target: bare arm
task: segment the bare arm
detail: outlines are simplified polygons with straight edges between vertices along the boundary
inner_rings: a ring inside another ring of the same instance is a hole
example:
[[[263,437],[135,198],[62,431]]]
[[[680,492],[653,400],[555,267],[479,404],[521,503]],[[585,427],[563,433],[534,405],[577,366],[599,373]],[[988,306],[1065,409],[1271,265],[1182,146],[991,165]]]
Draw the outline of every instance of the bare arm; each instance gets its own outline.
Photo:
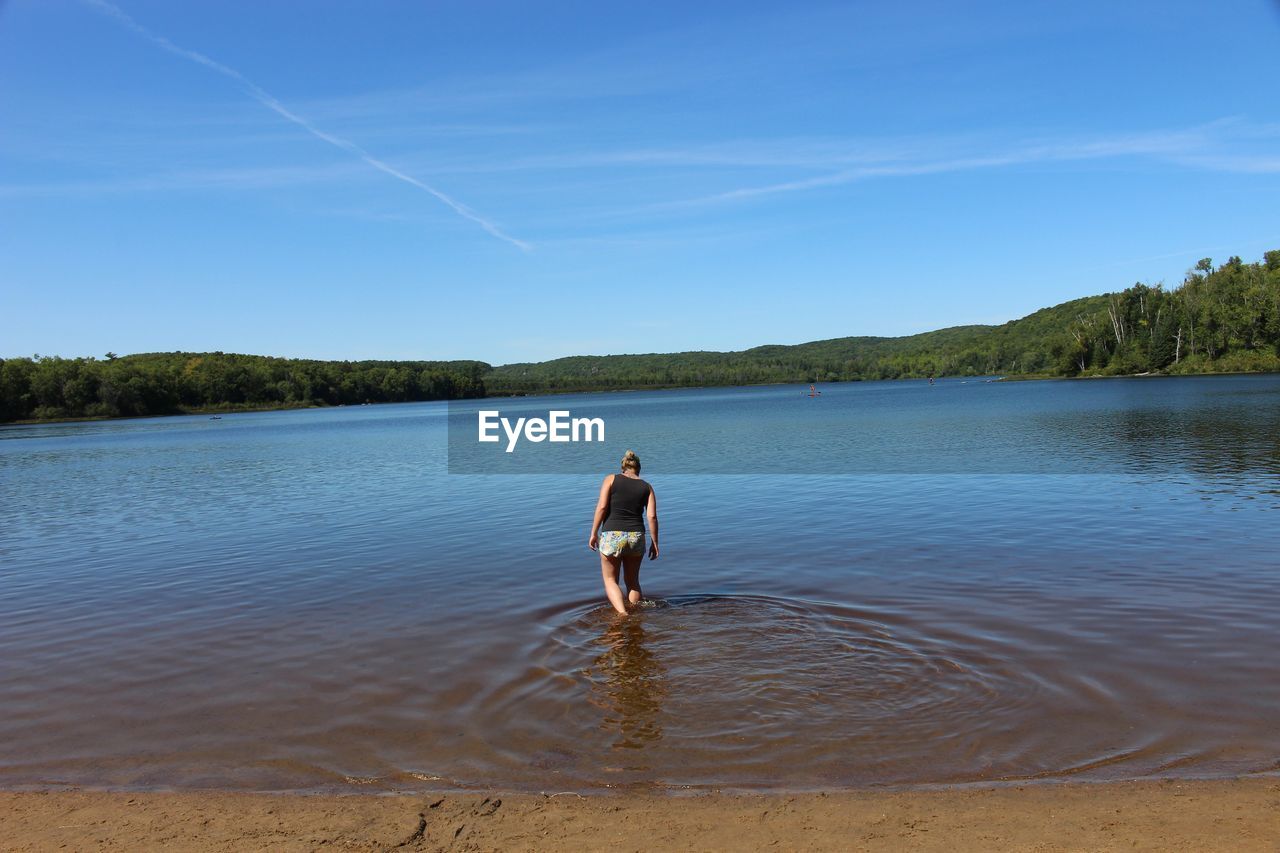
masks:
[[[599,494],[588,542],[589,547],[593,550],[597,550],[599,529],[605,518],[609,507],[609,499],[614,475],[608,475],[603,480]]]
[[[659,534],[659,525],[658,521],[656,497],[654,490],[650,487],[650,492],[647,507],[647,515],[651,541],[649,551],[650,560],[657,559],[659,552],[658,542]]]

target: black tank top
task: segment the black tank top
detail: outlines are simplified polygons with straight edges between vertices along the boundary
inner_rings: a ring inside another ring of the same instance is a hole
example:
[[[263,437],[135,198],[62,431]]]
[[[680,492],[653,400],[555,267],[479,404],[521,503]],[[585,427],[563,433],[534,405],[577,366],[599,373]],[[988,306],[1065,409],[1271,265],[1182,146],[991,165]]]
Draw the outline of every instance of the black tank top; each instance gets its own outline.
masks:
[[[605,531],[644,532],[644,517],[650,493],[650,486],[645,480],[614,474],[610,496],[608,512],[600,529]]]

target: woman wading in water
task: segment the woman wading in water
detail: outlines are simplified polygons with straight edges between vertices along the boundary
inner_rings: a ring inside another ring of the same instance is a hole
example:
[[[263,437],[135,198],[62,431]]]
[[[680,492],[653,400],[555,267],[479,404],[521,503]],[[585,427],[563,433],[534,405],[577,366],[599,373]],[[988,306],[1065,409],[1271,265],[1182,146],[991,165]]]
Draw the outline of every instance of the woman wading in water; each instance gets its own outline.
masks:
[[[644,519],[647,514],[651,540],[647,549],[650,560],[658,558],[658,522],[655,496],[652,487],[639,476],[641,465],[637,455],[628,449],[621,460],[621,473],[606,476],[601,487],[588,543],[591,550],[599,550],[604,586],[609,602],[618,613],[625,615],[642,601],[639,573],[646,549]],[[620,566],[623,572],[627,592],[625,598],[619,584]]]

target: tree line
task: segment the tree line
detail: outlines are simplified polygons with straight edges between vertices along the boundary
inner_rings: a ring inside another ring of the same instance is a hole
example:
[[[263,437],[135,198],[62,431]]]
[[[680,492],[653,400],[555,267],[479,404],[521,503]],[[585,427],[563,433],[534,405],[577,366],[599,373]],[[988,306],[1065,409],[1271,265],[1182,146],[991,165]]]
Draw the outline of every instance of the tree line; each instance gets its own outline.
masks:
[[[743,351],[573,357],[495,367],[476,361],[394,361],[330,362],[218,353],[168,353],[69,359],[41,356],[0,360],[0,421],[165,414],[189,411],[434,400],[548,392],[987,375],[1063,376],[1254,371],[1280,371],[1280,251],[1267,251],[1260,262],[1246,263],[1236,256],[1219,265],[1204,257],[1175,288],[1137,283],[1123,291],[1071,300],[999,326],[962,326],[903,337],[849,337],[788,346],[763,346]]]
[[[0,421],[158,415],[200,411],[437,400],[486,396],[484,377],[490,366],[481,362],[380,361],[334,362],[233,354],[176,352],[118,356],[109,352],[103,359],[46,357],[0,359]]]
[[[1280,251],[1267,251],[1261,262],[1245,264],[1237,255],[1215,268],[1212,258],[1201,259],[1178,287],[1171,290],[1139,283],[1123,291],[1107,295],[1103,311],[1079,314],[1068,328],[1069,339],[1062,346],[1058,368],[1063,375],[1132,373],[1161,371],[1178,373],[1273,370],[1280,368]]]

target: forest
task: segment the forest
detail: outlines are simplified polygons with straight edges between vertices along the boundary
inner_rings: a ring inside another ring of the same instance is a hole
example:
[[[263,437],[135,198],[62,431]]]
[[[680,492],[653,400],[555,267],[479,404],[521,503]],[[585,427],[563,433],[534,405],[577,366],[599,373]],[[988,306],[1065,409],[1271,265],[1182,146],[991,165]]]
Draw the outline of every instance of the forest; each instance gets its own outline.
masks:
[[[159,353],[97,358],[23,357],[0,360],[0,421],[130,416],[241,409],[345,405],[574,391],[988,375],[1054,377],[1280,371],[1280,253],[1277,249],[1252,264],[1233,256],[1217,267],[1210,258],[1201,259],[1176,288],[1138,283],[1122,291],[1072,300],[999,326],[961,326],[904,337],[850,337],[792,345],[768,345],[742,351],[572,357],[494,367],[479,361],[383,361],[333,362],[218,353]]]
[[[218,353],[177,353],[118,356],[109,352],[103,359],[39,357],[0,360],[0,421],[156,415],[206,411],[345,405],[481,397],[485,395],[484,375],[490,366],[480,362],[375,361],[333,362]]]

